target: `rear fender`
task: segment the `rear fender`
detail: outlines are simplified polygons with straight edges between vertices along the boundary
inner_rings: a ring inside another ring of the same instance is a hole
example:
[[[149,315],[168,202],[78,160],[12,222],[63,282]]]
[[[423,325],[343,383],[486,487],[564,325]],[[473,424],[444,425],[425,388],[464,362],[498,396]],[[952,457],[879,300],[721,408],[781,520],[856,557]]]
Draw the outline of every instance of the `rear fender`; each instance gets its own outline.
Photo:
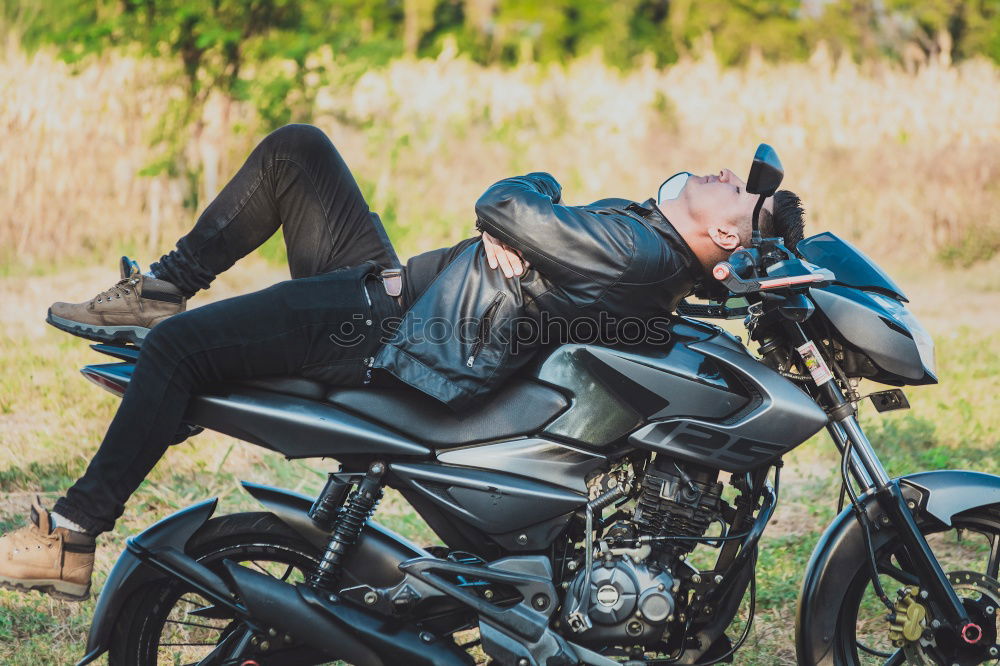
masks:
[[[867,555],[861,530],[851,508],[847,506],[835,519],[821,537],[814,550],[804,578],[799,600],[796,628],[796,651],[799,664],[805,666],[827,666],[834,664],[833,643],[834,633],[846,587],[845,581],[852,579],[860,567],[867,566]],[[954,515],[971,509],[1000,503],[1000,477],[972,471],[948,470],[917,473],[900,478],[899,483],[905,498],[917,502],[914,516],[919,524],[936,523],[950,526]],[[878,529],[881,510],[874,496],[867,494],[859,499],[876,529],[872,535],[873,547],[877,549],[895,537],[897,532],[891,526]]]
[[[211,517],[216,509],[217,499],[211,499],[192,506],[165,518],[129,541],[128,548],[123,552],[108,578],[98,600],[88,640],[87,654],[76,666],[83,666],[92,662],[109,648],[113,628],[123,605],[135,591],[151,581],[170,577],[161,568],[148,563],[155,555],[171,568],[183,570],[189,580],[213,587],[219,595],[229,593],[223,580],[182,553],[190,539]],[[401,562],[416,557],[431,557],[430,553],[374,521],[368,521],[358,542],[344,561],[343,582],[346,586],[365,584],[374,587],[389,587],[401,582],[405,574],[397,567]],[[278,518],[320,551],[326,548],[331,535],[316,526],[308,515],[313,499],[300,494],[276,488],[245,482],[242,487]]]
[[[88,664],[95,660],[109,648],[113,628],[123,605],[138,589],[153,581],[167,578],[167,574],[145,563],[143,554],[163,550],[183,550],[190,539],[212,516],[217,506],[217,497],[199,503],[166,517],[135,537],[128,540],[128,546],[119,558],[105,582],[96,605],[87,643],[87,653],[77,666]]]

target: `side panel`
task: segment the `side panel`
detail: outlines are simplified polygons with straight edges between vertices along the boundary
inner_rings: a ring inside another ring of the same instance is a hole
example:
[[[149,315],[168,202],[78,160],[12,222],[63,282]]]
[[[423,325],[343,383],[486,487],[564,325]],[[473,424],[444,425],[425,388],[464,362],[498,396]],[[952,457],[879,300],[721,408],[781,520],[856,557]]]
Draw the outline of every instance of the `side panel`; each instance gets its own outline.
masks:
[[[317,457],[372,456],[381,455],[426,458],[431,456],[431,449],[333,406],[293,396],[242,388],[224,395],[203,395],[194,399],[185,417],[185,421],[278,451],[290,458]]]
[[[587,503],[586,495],[545,483],[494,471],[436,464],[408,463],[393,463],[388,466],[395,485],[427,502],[435,511],[490,537],[505,548],[516,550],[535,550],[547,547],[575,511]],[[422,502],[414,503],[420,511]]]
[[[607,457],[544,439],[536,438],[525,438],[489,444],[470,446],[437,453],[438,461],[446,464],[480,468],[533,478],[581,493],[587,493],[585,479],[590,472],[607,465]]]
[[[804,577],[799,599],[796,627],[796,652],[799,664],[806,666],[833,666],[832,640],[846,584],[867,561],[861,529],[849,506],[838,515],[821,537],[814,550]],[[917,502],[918,509],[915,516],[920,524],[935,520],[949,526],[954,515],[977,507],[1000,503],[1000,477],[971,471],[946,470],[913,474],[899,479],[904,496]],[[875,525],[879,524],[878,515],[881,511],[874,496],[866,495],[860,500]],[[873,535],[873,545],[876,549],[896,536],[895,529],[889,528],[876,531]]]
[[[245,387],[240,387],[220,393],[194,396],[184,419],[186,423],[214,430],[279,452],[290,458],[363,456],[387,455],[413,458],[429,458],[433,455],[430,449],[408,438],[332,405],[302,397]],[[128,385],[135,366],[131,363],[89,365],[82,369],[84,376],[106,389],[120,396]]]
[[[826,413],[803,391],[747,354],[710,342],[701,342],[690,345],[694,349],[717,360],[739,374],[756,395],[740,412],[724,420],[714,421],[697,418],[669,418],[643,426],[628,438],[635,446],[704,465],[715,466],[730,472],[739,472],[756,467],[784,454],[802,443],[825,426],[828,420]]]

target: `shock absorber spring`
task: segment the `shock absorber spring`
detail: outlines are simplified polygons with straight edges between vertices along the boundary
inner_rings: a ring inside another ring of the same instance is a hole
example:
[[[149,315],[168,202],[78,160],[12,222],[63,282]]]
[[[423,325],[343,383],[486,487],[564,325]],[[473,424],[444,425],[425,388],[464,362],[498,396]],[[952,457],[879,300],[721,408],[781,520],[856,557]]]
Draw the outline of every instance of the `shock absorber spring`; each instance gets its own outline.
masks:
[[[364,478],[353,493],[348,498],[337,519],[335,527],[319,565],[310,577],[309,583],[314,587],[329,589],[339,580],[343,559],[360,536],[366,522],[374,512],[383,494],[382,480],[385,470],[384,464],[376,461],[369,468]]]

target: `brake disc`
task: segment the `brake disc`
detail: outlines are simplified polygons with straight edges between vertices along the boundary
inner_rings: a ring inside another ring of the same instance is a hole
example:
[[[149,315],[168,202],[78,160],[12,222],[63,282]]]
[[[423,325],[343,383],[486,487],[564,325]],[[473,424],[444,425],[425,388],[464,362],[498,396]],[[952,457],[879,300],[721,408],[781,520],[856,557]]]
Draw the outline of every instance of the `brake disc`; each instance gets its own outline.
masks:
[[[934,666],[975,666],[982,663],[996,661],[1000,655],[1000,649],[997,645],[997,619],[1000,606],[1000,583],[996,580],[978,572],[959,571],[947,574],[948,580],[961,599],[971,621],[981,627],[981,638],[971,645],[950,631],[933,629],[933,620],[927,607],[921,600],[918,592],[908,588],[902,591],[896,604],[896,621],[890,624],[890,637],[896,647],[902,647],[907,664]]]

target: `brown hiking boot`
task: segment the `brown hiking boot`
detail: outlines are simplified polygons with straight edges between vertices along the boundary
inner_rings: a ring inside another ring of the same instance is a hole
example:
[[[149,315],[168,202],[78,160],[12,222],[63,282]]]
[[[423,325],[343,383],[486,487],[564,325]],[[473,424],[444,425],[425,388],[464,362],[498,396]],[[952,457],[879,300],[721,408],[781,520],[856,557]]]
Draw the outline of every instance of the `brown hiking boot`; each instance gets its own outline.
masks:
[[[0,537],[0,586],[11,589],[36,590],[65,600],[82,601],[89,597],[90,581],[94,563],[95,541],[94,537],[60,527],[52,530],[50,517],[36,496],[31,508],[31,524]]]
[[[140,271],[138,265],[127,257],[121,257],[121,280],[109,290],[102,292],[89,301],[76,304],[57,302],[49,308],[47,322],[59,329],[90,340],[108,343],[130,342],[140,344],[151,327],[168,317],[185,311],[186,300],[178,289],[171,283],[144,275]]]

